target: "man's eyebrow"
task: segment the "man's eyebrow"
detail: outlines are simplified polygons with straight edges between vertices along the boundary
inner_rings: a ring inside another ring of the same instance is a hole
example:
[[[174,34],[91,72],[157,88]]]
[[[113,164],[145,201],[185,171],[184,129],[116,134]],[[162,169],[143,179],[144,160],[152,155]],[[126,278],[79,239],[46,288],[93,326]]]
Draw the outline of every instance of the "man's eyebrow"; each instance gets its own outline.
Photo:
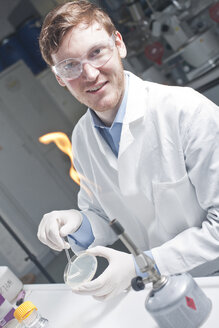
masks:
[[[98,41],[97,41],[92,45],[90,47],[83,55],[76,57],[69,57],[60,61],[60,62],[70,59],[76,59],[74,60],[80,59],[80,58],[85,56],[85,55],[90,53],[92,50],[98,46],[99,46],[105,42],[106,44],[106,40],[100,40]]]
[[[90,47],[90,49],[86,52],[89,52],[94,48],[101,45],[104,41],[102,40],[100,41],[98,41]]]

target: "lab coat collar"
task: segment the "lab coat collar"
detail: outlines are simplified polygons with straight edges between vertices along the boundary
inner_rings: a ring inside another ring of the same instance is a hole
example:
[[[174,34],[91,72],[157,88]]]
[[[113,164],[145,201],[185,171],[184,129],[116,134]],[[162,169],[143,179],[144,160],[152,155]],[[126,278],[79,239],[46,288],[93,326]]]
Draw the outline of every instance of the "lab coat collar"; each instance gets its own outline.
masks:
[[[122,131],[121,135],[119,152],[118,161],[118,179],[121,192],[124,195],[137,194],[139,189],[138,182],[136,178],[136,163],[139,163],[139,157],[142,155],[140,145],[139,147],[135,146],[132,151],[132,146],[136,139],[136,133],[137,135],[142,128],[144,131],[144,126],[145,118],[147,118],[148,100],[148,82],[144,82],[139,78],[131,73],[128,74],[130,75],[129,82],[129,92],[127,102],[126,113],[124,118]]]
[[[118,163],[117,158],[114,154],[110,147],[101,135],[93,123],[93,119],[91,115],[90,111],[88,111],[90,120],[90,125],[98,145],[99,149],[104,155],[107,159],[110,166],[116,170],[118,170]]]
[[[127,71],[124,72],[129,75],[129,90],[126,109],[125,118],[124,116],[123,124],[130,124],[130,123],[143,117],[145,112],[145,105],[147,94],[147,87],[146,82],[142,81],[142,79],[141,79],[132,73]]]
[[[131,130],[131,126],[134,122],[143,118],[145,114],[146,106],[147,88],[145,83],[139,78],[130,72],[126,72],[129,76],[129,92],[127,102],[125,117],[124,117],[122,130],[120,142],[119,153],[119,159],[122,155],[132,143],[134,140]]]
[[[124,72],[129,75],[129,90],[128,95],[125,115],[123,120],[123,124],[120,142],[118,160],[111,150],[109,146],[101,136],[95,127],[94,128],[93,119],[89,110],[88,111],[91,126],[96,137],[97,142],[100,150],[108,160],[109,164],[115,169],[118,170],[118,162],[124,153],[134,140],[134,138],[131,132],[131,124],[140,119],[144,117],[147,92],[145,84],[142,80],[130,72],[126,71]]]

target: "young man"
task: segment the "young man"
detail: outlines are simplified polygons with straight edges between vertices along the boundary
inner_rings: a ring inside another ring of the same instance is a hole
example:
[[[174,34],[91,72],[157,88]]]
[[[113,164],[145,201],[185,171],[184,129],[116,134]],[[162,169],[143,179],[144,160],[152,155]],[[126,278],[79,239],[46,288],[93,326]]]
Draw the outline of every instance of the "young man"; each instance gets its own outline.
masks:
[[[121,59],[126,56],[126,48],[121,36],[106,13],[88,1],[73,1],[56,8],[45,19],[40,38],[40,45],[43,57],[51,67],[60,85],[66,86],[73,96],[89,107],[86,114],[80,119],[73,132],[72,141],[76,170],[92,182],[92,198],[81,188],[78,197],[79,210],[55,211],[44,215],[38,229],[38,237],[43,243],[56,250],[71,246],[75,253],[86,248],[92,254],[107,257],[109,266],[100,277],[76,290],[79,293],[90,294],[99,299],[106,299],[115,295],[129,286],[138,269],[134,262],[132,255],[97,245],[110,245],[117,239],[108,224],[112,219],[117,218],[138,247],[154,258],[157,267],[162,274],[170,274],[187,271],[202,264],[206,264],[219,257],[219,193],[218,189],[219,173],[219,112],[217,106],[200,94],[189,88],[166,86],[143,81],[131,73],[123,70]],[[68,235],[69,244],[63,241],[63,237]]]

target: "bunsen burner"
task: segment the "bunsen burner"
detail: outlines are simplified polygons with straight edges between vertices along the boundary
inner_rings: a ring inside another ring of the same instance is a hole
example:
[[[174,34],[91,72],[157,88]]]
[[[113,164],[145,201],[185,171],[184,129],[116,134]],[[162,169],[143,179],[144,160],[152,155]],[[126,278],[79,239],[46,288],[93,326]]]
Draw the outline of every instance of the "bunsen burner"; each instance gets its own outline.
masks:
[[[12,34],[1,41],[0,48],[0,59],[2,63],[4,69],[10,66],[19,60],[23,60],[30,69],[34,72],[35,72],[37,68],[35,63],[30,56],[25,50],[21,44],[20,43],[16,35]]]
[[[18,27],[17,32],[17,36],[25,49],[30,55],[35,62],[37,69],[36,74],[45,69],[47,66],[41,55],[39,45],[39,37],[41,29],[41,23],[39,19],[32,17],[26,20]]]

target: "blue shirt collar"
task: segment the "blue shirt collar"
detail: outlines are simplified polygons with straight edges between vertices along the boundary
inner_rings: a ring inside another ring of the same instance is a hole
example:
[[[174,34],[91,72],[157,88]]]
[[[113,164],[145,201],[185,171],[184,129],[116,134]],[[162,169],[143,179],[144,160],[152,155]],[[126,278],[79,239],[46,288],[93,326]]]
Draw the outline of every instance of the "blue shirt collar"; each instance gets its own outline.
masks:
[[[127,101],[128,95],[129,79],[129,75],[125,73],[125,90],[122,102],[119,108],[116,116],[110,128],[112,128],[115,123],[123,123],[123,121],[125,114]],[[93,123],[96,128],[105,127],[106,127],[105,124],[104,124],[93,110],[89,108],[90,113],[93,120]]]

